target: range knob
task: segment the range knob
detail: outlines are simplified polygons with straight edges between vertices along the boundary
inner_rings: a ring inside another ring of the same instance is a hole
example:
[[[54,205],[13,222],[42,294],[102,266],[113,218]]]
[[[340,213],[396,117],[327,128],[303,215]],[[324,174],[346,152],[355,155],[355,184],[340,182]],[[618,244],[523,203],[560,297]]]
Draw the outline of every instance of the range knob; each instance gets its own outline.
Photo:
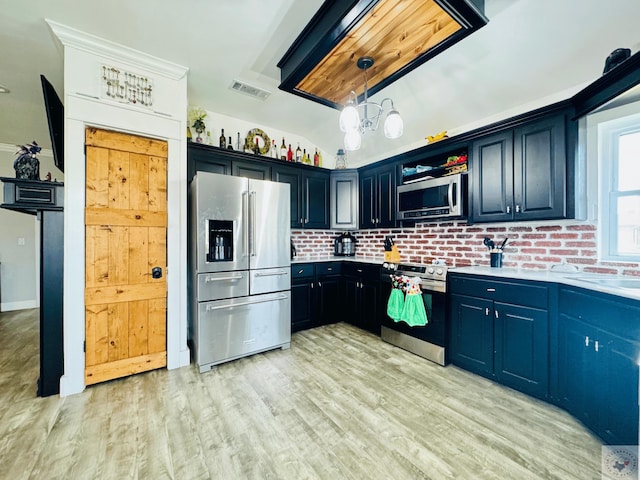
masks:
[[[443,275],[443,269],[439,268],[438,270],[437,268],[436,274],[439,275]]]
[[[434,272],[434,268],[432,267],[431,267],[428,269],[428,273],[431,274],[435,273]]]
[[[382,265],[383,268],[385,269],[389,269],[389,264],[386,262],[385,261]]]

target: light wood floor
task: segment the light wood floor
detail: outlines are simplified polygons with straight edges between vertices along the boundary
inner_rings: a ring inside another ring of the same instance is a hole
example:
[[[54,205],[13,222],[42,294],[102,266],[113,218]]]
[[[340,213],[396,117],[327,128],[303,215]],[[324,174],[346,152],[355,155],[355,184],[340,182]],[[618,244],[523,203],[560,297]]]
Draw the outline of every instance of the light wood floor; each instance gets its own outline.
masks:
[[[379,338],[342,323],[294,334],[290,350],[277,350],[225,364],[210,372],[200,375],[193,366],[171,371],[159,370],[91,387],[83,393],[69,397],[35,398],[38,371],[37,310],[0,313],[0,479],[242,479],[540,479],[600,479],[601,443],[565,412],[451,366],[443,368],[382,342]]]

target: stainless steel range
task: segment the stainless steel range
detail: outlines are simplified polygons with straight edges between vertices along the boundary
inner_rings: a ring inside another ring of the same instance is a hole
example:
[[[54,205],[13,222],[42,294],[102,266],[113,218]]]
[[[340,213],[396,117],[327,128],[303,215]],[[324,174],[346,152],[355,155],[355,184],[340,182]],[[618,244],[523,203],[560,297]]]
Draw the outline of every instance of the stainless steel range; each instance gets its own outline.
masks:
[[[391,290],[391,275],[405,275],[411,277],[419,277],[421,281],[422,297],[427,315],[428,323],[424,326],[410,326],[401,320],[397,322],[385,315],[381,330],[381,336],[383,340],[443,366],[447,364],[446,349],[446,334],[447,330],[446,321],[446,289],[447,265],[398,264],[384,263],[381,267],[381,280],[387,287],[384,291],[387,297]]]

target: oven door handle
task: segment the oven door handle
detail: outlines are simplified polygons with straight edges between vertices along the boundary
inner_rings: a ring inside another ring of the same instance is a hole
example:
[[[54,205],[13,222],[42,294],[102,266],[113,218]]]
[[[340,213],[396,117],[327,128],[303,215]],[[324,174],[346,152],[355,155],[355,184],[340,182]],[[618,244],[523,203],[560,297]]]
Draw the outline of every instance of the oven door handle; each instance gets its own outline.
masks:
[[[453,201],[454,201],[453,196],[454,180],[453,182],[453,179],[449,182],[447,198],[448,196],[448,201],[450,212],[453,212],[455,207]]]
[[[440,293],[446,293],[446,282],[440,281],[433,281],[422,279],[420,286],[423,293],[435,292]]]

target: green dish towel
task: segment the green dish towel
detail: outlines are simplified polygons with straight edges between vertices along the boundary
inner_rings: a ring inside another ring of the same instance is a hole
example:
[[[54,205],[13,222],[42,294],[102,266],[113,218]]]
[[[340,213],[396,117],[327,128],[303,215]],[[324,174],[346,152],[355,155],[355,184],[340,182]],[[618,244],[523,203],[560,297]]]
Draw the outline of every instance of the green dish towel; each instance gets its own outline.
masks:
[[[400,288],[392,288],[388,301],[387,308],[387,315],[391,318],[396,321],[396,322],[400,320],[404,307],[404,294]]]
[[[404,307],[401,316],[401,321],[405,321],[409,326],[422,326],[427,325],[428,321],[424,304],[423,299],[421,294],[407,294],[406,298],[404,302]]]

